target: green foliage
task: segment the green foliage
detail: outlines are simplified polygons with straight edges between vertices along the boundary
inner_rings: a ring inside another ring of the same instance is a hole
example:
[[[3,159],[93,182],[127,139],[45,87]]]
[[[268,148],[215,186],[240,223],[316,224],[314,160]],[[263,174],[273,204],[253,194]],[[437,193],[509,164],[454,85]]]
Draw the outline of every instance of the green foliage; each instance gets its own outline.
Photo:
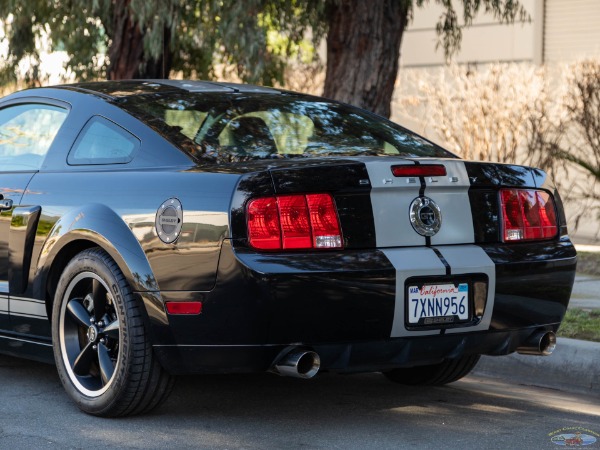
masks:
[[[291,59],[308,64],[316,59],[315,44],[325,35],[328,26],[330,6],[345,0],[119,0],[128,5],[130,16],[144,33],[144,52],[142,65],[151,60],[157,60],[167,52],[172,56],[172,69],[188,77],[210,78],[214,76],[216,63],[229,68],[243,81],[270,85],[283,82],[284,69]],[[113,37],[115,2],[111,0],[3,0],[0,4],[0,19],[6,23],[4,40],[8,42],[9,54],[6,62],[0,69],[0,82],[16,81],[18,63],[27,59],[32,67],[25,76],[26,83],[31,85],[43,83],[39,68],[44,35],[50,37],[48,50],[65,50],[69,58],[66,69],[73,72],[78,79],[104,78],[107,73],[107,61],[98,60],[99,55],[106,54]],[[462,24],[451,0],[433,0],[445,8],[436,28],[440,37],[439,44],[448,56],[459,48],[463,30],[481,10],[490,13],[502,21],[525,20],[528,16],[517,0],[463,0]],[[427,4],[430,0],[390,0],[410,3],[409,11]],[[312,43],[306,40],[307,33],[312,35]],[[10,16],[13,22],[5,22]]]
[[[184,76],[210,78],[214,76],[214,64],[220,64],[233,69],[240,80],[269,85],[283,81],[283,74],[287,59],[296,58],[305,61],[316,56],[314,50],[304,38],[307,28],[311,28],[315,41],[321,38],[325,30],[324,17],[326,2],[315,0],[247,0],[243,2],[235,0],[126,0],[130,16],[144,33],[144,61],[157,60],[166,52],[172,54],[172,70],[182,72]],[[6,24],[6,38],[9,49],[9,57],[2,69],[2,82],[16,81],[16,68],[21,60],[30,60],[32,69],[26,74],[26,83],[30,85],[42,83],[39,70],[41,48],[39,39],[45,34],[50,36],[48,51],[65,50],[70,58],[66,66],[79,79],[101,78],[106,76],[107,65],[98,61],[98,55],[106,54],[113,37],[115,5],[111,0],[8,0],[0,4],[0,19],[5,20],[12,16],[12,22]]]
[[[214,18],[207,2],[190,2],[182,6],[178,13],[178,28],[173,34],[174,38],[171,47],[173,51],[173,70],[182,72],[184,78],[195,77],[201,79],[214,79],[213,56],[217,47],[217,34],[210,31],[214,23]],[[150,49],[152,54],[156,54],[156,49]]]
[[[559,331],[559,336],[600,342],[600,301],[599,299],[597,309],[591,310],[575,308],[568,309],[565,317]],[[600,254],[596,252],[586,252],[578,251],[577,258],[577,272],[590,275],[600,275]]]
[[[171,24],[173,36],[171,47],[174,51],[173,71],[182,71],[184,76],[195,75],[200,78],[214,77],[214,65],[219,64],[224,68],[234,70],[237,77],[246,82],[270,85],[283,82],[283,75],[286,64],[291,58],[307,60],[316,57],[314,49],[305,39],[306,32],[310,27],[315,42],[321,39],[325,30],[324,17],[326,2],[315,0],[246,0],[242,2],[235,0],[196,0],[196,2],[185,2],[175,6],[171,13],[176,19]],[[150,54],[157,55],[157,42],[146,47]],[[140,23],[148,23],[148,17],[139,16]]]
[[[563,337],[600,342],[600,309],[589,311],[576,308],[568,309],[558,333],[559,336]]]
[[[8,44],[8,58],[0,69],[0,82],[6,83],[18,81],[17,66],[23,60],[29,60],[30,68],[25,75],[25,82],[29,85],[35,85],[43,82],[39,68],[40,64],[40,56],[46,44],[49,51],[58,50],[65,50],[70,58],[69,67],[78,78],[103,77],[105,68],[102,64],[98,64],[97,57],[106,47],[108,40],[103,24],[106,18],[99,15],[104,12],[94,0],[94,6],[89,6],[90,2],[82,0],[29,0],[25,2],[18,0],[4,0],[0,5],[0,17],[4,22],[5,35],[0,37]],[[6,21],[9,17],[13,21]],[[104,0],[106,4],[110,0]]]

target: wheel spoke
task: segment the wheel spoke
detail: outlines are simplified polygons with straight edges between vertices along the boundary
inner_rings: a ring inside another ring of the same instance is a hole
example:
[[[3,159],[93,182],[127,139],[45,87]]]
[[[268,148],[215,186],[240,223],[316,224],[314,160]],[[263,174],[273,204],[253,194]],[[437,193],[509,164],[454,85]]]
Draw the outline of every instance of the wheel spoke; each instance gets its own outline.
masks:
[[[76,321],[78,325],[86,328],[90,326],[90,321],[91,317],[89,312],[87,310],[83,305],[80,299],[71,299],[67,304],[67,309],[71,317]]]
[[[113,374],[114,370],[114,365],[108,353],[108,348],[103,344],[101,342],[98,346],[98,352],[99,364],[103,386],[107,384],[111,378]]]
[[[92,343],[88,343],[86,346],[77,357],[73,366],[73,372],[77,375],[81,376],[88,375],[90,371],[90,366],[93,361],[95,357],[95,353]]]
[[[92,295],[94,303],[94,315],[96,321],[100,321],[104,317],[106,309],[106,296],[107,292],[101,283],[98,280],[94,279],[92,281]]]
[[[112,339],[117,340],[119,339],[119,322],[118,320],[114,320],[114,321],[110,323],[102,330],[105,335]]]

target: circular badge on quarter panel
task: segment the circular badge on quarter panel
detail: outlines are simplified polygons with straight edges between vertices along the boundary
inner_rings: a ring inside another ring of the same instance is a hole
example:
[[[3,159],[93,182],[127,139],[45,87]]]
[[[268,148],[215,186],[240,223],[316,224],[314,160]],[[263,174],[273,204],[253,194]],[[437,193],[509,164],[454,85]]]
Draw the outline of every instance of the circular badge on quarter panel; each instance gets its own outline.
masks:
[[[411,225],[417,233],[423,236],[433,236],[439,231],[442,223],[442,215],[439,207],[430,197],[418,197],[412,201],[409,212]]]
[[[183,222],[183,211],[181,203],[178,199],[172,198],[165,201],[159,208],[156,215],[155,224],[156,230],[159,237],[164,243],[174,243],[180,235]]]

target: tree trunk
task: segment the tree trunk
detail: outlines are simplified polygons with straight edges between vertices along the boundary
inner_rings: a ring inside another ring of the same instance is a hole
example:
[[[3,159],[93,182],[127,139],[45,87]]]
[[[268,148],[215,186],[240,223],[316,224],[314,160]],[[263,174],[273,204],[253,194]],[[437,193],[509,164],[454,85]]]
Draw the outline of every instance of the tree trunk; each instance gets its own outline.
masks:
[[[332,12],[329,16],[329,30],[327,38],[327,68],[324,92],[325,97],[352,104],[372,111],[385,117],[390,117],[392,95],[399,66],[399,55],[402,36],[406,26],[411,2],[406,0],[341,0],[332,4]]]
[[[171,36],[171,31],[169,27],[164,27],[163,33],[162,52],[158,59],[151,58],[147,60],[141,65],[139,67],[139,71],[136,78],[161,79],[167,79],[171,70],[173,61],[173,53],[170,46]]]
[[[172,52],[170,48],[170,30],[165,27],[163,49],[162,55],[157,59],[146,59],[144,49],[144,37],[139,25],[130,11],[129,5],[130,1],[114,1],[113,6],[113,25],[109,55],[110,64],[108,70],[108,80],[115,80],[145,78],[168,78],[172,63]]]
[[[143,36],[138,24],[134,20],[130,13],[129,0],[113,2],[113,30],[112,41],[108,52],[110,63],[108,71],[108,79],[112,80],[129,79],[135,78],[138,73],[140,65],[143,61]]]

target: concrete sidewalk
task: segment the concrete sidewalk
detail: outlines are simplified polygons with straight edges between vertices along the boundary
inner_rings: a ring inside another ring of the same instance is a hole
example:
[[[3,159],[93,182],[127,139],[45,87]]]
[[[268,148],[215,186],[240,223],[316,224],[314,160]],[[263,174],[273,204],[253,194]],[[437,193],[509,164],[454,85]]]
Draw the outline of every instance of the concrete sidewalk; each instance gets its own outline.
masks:
[[[586,274],[577,273],[569,305],[569,308],[600,309],[600,277]],[[577,251],[582,252],[596,253],[600,254],[600,246],[596,245],[588,245],[576,244]]]
[[[558,337],[556,350],[548,357],[521,355],[516,353],[502,357],[483,356],[473,372],[474,374],[511,380],[516,384],[531,385],[551,388],[566,391],[581,392],[600,397],[600,343]],[[588,310],[600,310],[600,277],[581,274],[577,274],[570,302],[569,308],[580,308]],[[578,251],[600,252],[600,246],[576,245]]]
[[[600,277],[589,275],[578,274],[575,280],[575,284],[572,293],[569,308],[596,309],[600,309]]]

